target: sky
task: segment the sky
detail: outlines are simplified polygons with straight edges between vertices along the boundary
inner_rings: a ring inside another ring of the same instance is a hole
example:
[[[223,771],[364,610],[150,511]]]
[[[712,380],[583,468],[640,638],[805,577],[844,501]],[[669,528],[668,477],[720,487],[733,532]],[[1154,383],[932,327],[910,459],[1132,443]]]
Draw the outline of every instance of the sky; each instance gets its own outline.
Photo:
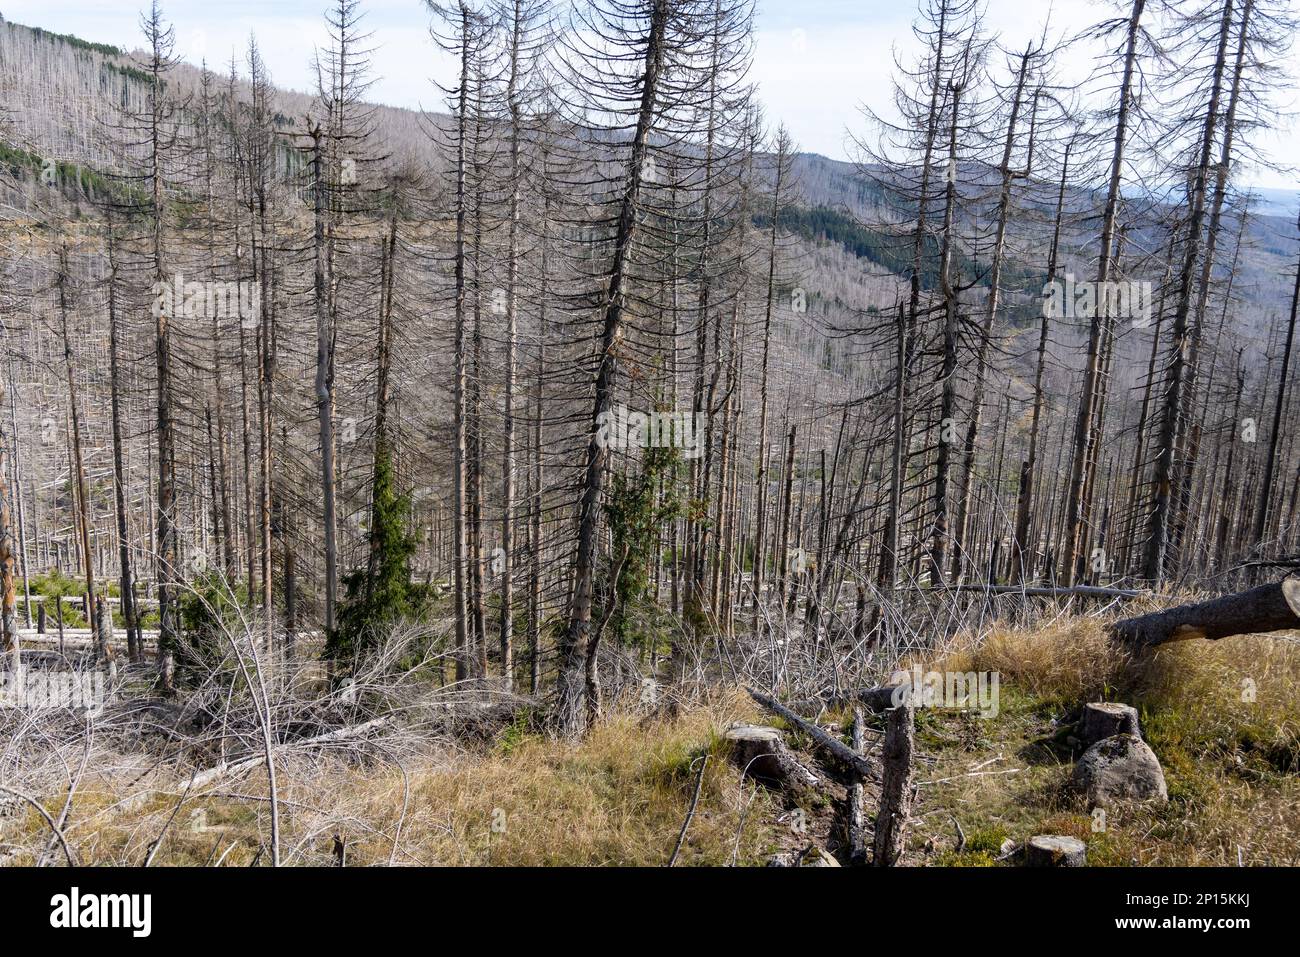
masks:
[[[910,29],[916,0],[758,0],[753,76],[770,120],[784,122],[802,150],[846,160],[853,152],[845,131],[865,129],[860,110],[864,102],[887,111],[895,54],[907,60],[916,47]],[[163,13],[175,26],[177,55],[195,64],[205,58],[224,69],[234,49],[241,52],[254,31],[275,84],[304,91],[314,85],[310,67],[314,46],[327,43],[322,13],[330,0],[163,0]],[[376,80],[369,98],[394,106],[437,109],[442,105],[434,81],[450,82],[455,66],[428,37],[429,14],[423,0],[362,0],[366,26],[374,35]],[[8,20],[133,49],[139,45],[138,10],[146,0],[0,0],[0,11]],[[1050,7],[1054,35],[1071,34],[1110,14],[1104,0],[987,0],[987,27],[1007,48],[1019,48],[1040,32]],[[1300,166],[1300,123],[1282,118],[1284,129],[1259,136],[1258,146],[1278,164]],[[1275,189],[1300,189],[1300,172],[1247,169],[1240,175],[1243,183]],[[1300,41],[1282,68],[1292,81],[1283,106],[1300,110]],[[1092,67],[1091,57],[1081,55],[1062,65],[1066,74],[1082,79]]]

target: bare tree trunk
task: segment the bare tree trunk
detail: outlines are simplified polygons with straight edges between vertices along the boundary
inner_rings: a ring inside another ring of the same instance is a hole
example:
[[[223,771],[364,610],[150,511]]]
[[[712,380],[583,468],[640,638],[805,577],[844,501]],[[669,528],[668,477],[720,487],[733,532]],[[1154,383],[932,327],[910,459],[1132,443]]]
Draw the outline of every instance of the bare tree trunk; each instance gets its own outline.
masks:
[[[1261,489],[1253,523],[1251,539],[1255,549],[1259,550],[1265,541],[1268,512],[1273,493],[1273,487],[1277,458],[1278,445],[1282,430],[1283,414],[1296,332],[1298,309],[1300,305],[1300,262],[1297,262],[1295,279],[1276,399]],[[1296,227],[1300,233],[1300,217]]]
[[[110,387],[110,405],[113,448],[113,465],[115,512],[119,555],[119,576],[120,606],[128,644],[128,657],[134,662],[142,662],[143,654],[142,641],[136,612],[130,548],[124,458],[124,445],[122,432],[119,321],[117,298],[117,281],[116,234],[110,217],[107,233],[107,250],[110,269],[108,288]]]
[[[1082,394],[1077,412],[1065,523],[1065,543],[1060,559],[1061,576],[1065,585],[1074,584],[1084,531],[1082,527],[1088,450],[1095,442],[1093,427],[1097,394],[1100,388],[1103,328],[1108,318],[1103,297],[1091,324]],[[1120,189],[1135,75],[1140,26],[1146,0],[1134,0],[1129,19],[1122,81],[1119,91],[1117,115],[1106,202],[1104,208],[1097,277],[1099,290],[1109,280],[1112,263],[1111,257],[1121,195]]]
[[[1034,397],[1027,457],[1022,465],[1011,554],[1010,577],[1011,584],[1019,584],[1026,576],[1033,577],[1032,567],[1026,567],[1025,550],[1036,546],[1030,539],[1030,525],[1033,512],[1038,466],[1038,449],[1042,415],[1045,399],[1043,385],[1050,320],[1056,318],[1045,305],[1041,316],[1033,392]],[[1048,284],[1056,281],[1064,207],[1071,155],[1076,141],[1072,137],[1066,144],[1062,164],[1051,245],[1048,262]]]
[[[325,570],[324,593],[324,630],[327,637],[333,634],[336,624],[338,546],[337,541],[335,444],[333,420],[333,333],[331,329],[327,282],[326,244],[325,240],[327,188],[322,141],[324,132],[318,124],[311,130],[314,216],[313,223],[314,276],[313,297],[316,328],[316,362],[314,387],[320,449]]]
[[[954,81],[949,84],[951,99],[948,144],[948,181],[946,187],[939,275],[944,301],[943,361],[940,375],[941,391],[937,452],[933,488],[930,553],[930,576],[932,585],[940,585],[944,582],[945,554],[949,542],[948,497],[953,438],[946,434],[955,426],[958,400],[956,376],[959,346],[959,304],[951,273],[954,239],[954,218],[956,199],[957,143],[962,85]]]
[[[72,478],[78,517],[78,527],[86,592],[85,612],[88,626],[99,660],[111,661],[112,650],[109,638],[101,633],[94,605],[96,594],[93,561],[90,540],[90,505],[83,456],[79,402],[75,379],[68,315],[71,306],[67,288],[70,280],[66,246],[60,246],[57,276],[58,300],[63,346],[63,352],[70,413],[71,435]]]
[[[3,668],[12,687],[21,680],[20,640],[16,610],[16,598],[14,574],[15,566],[14,542],[10,518],[9,497],[5,469],[6,449],[4,443],[0,441],[0,655],[4,655]]]
[[[1233,0],[1225,0],[1214,69],[1212,88],[1207,108],[1191,196],[1191,210],[1171,334],[1172,359],[1169,368],[1160,420],[1152,479],[1154,499],[1149,521],[1143,575],[1151,583],[1160,583],[1165,573],[1173,505],[1172,492],[1177,464],[1175,457],[1182,417],[1185,413],[1183,388],[1188,371],[1190,339],[1188,321],[1191,306],[1193,275],[1200,253],[1210,159],[1218,118],[1227,47],[1232,20]]]
[[[970,507],[975,477],[975,458],[982,418],[988,354],[999,304],[1001,276],[1011,204],[1011,186],[1016,175],[1028,175],[1028,170],[1018,173],[1010,168],[1029,65],[1038,52],[1031,44],[1021,55],[1011,113],[1008,120],[1001,163],[999,169],[1001,179],[985,312],[977,350],[974,391],[963,451],[952,563],[952,577],[960,582],[965,560]]]
[[[570,734],[582,733],[587,722],[584,705],[598,530],[607,451],[597,439],[599,424],[612,405],[617,370],[616,347],[623,328],[628,258],[636,230],[636,214],[642,186],[647,143],[655,116],[669,8],[666,0],[655,0],[647,36],[644,65],[639,84],[641,96],[635,132],[631,144],[627,182],[617,225],[604,314],[604,324],[579,515],[579,527],[570,618],[560,644],[560,672],[556,715],[560,728]]]

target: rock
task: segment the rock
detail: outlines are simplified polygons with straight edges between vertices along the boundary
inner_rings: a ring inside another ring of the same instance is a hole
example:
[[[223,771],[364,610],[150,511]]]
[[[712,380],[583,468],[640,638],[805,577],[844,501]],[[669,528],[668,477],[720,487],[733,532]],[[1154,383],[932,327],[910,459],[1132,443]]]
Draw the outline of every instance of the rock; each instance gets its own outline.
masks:
[[[769,786],[780,788],[797,793],[817,785],[819,779],[799,763],[784,743],[780,731],[773,727],[740,724],[733,726],[726,731],[724,738],[729,743],[731,760],[747,775]]]
[[[837,860],[822,848],[814,845],[805,850],[802,854],[799,866],[806,867],[833,867],[837,868],[841,866]]]
[[[1024,849],[1024,862],[1026,866],[1045,867],[1081,867],[1086,865],[1086,846],[1083,841],[1072,837],[1055,835],[1038,835],[1030,838]]]
[[[1136,734],[1127,733],[1114,735],[1097,742],[1082,755],[1075,767],[1072,777],[1072,784],[1087,795],[1089,807],[1106,806],[1125,800],[1142,801],[1151,800],[1166,801],[1168,797],[1166,783],[1160,763],[1151,748]]]
[[[837,860],[818,845],[811,843],[801,850],[781,852],[773,855],[765,862],[767,867],[841,867]]]
[[[1089,747],[1104,739],[1117,734],[1131,734],[1141,737],[1137,710],[1129,705],[1107,702],[1086,703],[1078,728],[1078,734],[1084,747]]]

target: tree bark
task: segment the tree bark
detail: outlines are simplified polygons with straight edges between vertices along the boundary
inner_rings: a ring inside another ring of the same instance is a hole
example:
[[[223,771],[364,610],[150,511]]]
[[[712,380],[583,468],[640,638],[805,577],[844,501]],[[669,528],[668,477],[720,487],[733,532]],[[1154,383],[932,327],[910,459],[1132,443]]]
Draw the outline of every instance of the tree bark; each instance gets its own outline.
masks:
[[[1214,640],[1237,635],[1300,629],[1300,577],[1290,576],[1281,581],[1259,586],[1250,590],[1117,622],[1110,626],[1110,635],[1132,646],[1145,648],[1168,642],[1200,638]]]

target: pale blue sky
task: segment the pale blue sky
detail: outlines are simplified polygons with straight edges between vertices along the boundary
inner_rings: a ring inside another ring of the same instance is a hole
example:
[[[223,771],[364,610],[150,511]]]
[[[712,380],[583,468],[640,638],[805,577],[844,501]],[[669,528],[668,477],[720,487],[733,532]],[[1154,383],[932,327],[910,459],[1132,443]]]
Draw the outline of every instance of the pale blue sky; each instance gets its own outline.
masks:
[[[845,127],[861,128],[858,106],[865,101],[887,109],[893,47],[908,53],[913,41],[908,27],[915,12],[915,0],[759,0],[754,75],[770,118],[785,122],[802,149],[841,159],[848,158]],[[163,10],[176,29],[178,54],[190,61],[228,62],[232,48],[242,51],[250,31],[255,31],[275,83],[300,90],[311,87],[310,65],[313,47],[326,41],[321,13],[330,0],[165,0]],[[362,0],[378,48],[373,100],[408,107],[441,105],[431,79],[450,79],[452,63],[428,40],[428,10],[420,0]],[[145,0],[2,0],[0,10],[10,20],[130,48],[138,45],[137,13]],[[988,0],[988,26],[1009,46],[1019,46],[1041,30],[1049,4],[1040,0]],[[1051,4],[1054,33],[1071,33],[1105,15],[1106,4],[1097,0],[1056,0]],[[1282,163],[1300,163],[1300,132],[1292,122],[1287,129],[1260,139],[1260,145]],[[1241,177],[1247,182],[1272,188],[1296,187],[1297,175],[1250,169]],[[1300,91],[1300,51],[1296,49],[1285,66]],[[1090,68],[1089,59],[1083,55],[1064,69],[1082,78]],[[1294,107],[1300,97],[1291,92],[1287,105]]]

